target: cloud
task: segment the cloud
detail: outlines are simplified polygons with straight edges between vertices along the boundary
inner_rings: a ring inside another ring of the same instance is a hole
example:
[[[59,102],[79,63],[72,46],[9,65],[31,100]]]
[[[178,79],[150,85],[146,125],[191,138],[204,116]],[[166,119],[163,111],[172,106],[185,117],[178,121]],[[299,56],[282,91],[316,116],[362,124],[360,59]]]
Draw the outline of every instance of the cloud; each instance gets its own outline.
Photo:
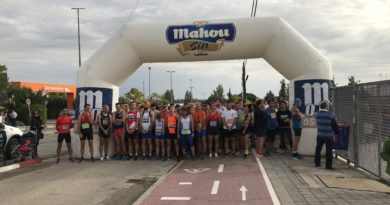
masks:
[[[83,0],[71,0],[67,1],[51,0],[36,1],[30,0],[3,0],[0,9],[0,63],[8,65],[10,79],[16,81],[34,81],[68,83],[74,83],[78,65],[76,12],[71,7],[86,7],[80,13],[82,55],[83,63],[118,29],[128,21],[137,0],[107,0],[103,1]],[[333,65],[336,81],[340,84],[347,84],[347,76],[352,75],[363,82],[378,80],[380,73],[390,75],[389,69],[390,63],[387,56],[390,51],[390,1],[375,0],[368,2],[364,0],[343,1],[329,0],[270,0],[259,2],[257,17],[277,16],[282,17],[330,59]],[[233,93],[239,93],[241,89],[241,60],[231,61],[199,62],[189,63],[162,63],[150,64],[153,69],[152,91],[161,93],[169,88],[169,76],[166,70],[174,68],[174,88],[176,96],[182,97],[189,86],[189,79],[193,79],[194,92],[197,97],[202,98],[204,92],[207,97],[218,84],[222,84],[227,91],[230,86]],[[140,0],[130,21],[161,21],[180,20],[184,21],[249,17],[252,3],[250,0],[237,1],[219,0],[199,0],[190,2],[181,0]],[[263,97],[268,90],[278,93],[279,82],[283,77],[263,60],[255,59],[248,61],[247,72],[250,76],[247,90]],[[142,81],[148,91],[148,78],[147,65],[143,65],[121,86],[121,94],[133,86],[142,89]]]

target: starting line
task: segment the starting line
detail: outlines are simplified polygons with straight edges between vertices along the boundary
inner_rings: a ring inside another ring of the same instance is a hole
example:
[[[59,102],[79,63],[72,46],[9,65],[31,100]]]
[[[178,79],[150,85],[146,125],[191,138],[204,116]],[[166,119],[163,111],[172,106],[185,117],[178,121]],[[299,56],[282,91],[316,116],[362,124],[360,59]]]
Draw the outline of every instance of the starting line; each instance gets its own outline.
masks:
[[[176,201],[186,201],[191,200],[191,197],[161,197],[161,200]]]

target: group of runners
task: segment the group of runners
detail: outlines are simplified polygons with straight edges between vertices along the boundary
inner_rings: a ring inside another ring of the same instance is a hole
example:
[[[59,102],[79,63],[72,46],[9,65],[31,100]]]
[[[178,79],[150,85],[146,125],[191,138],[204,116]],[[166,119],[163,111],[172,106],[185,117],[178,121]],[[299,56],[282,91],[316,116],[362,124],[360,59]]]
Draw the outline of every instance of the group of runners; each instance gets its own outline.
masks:
[[[290,112],[288,102],[284,101],[277,102],[273,100],[267,102],[259,100],[252,104],[232,103],[222,103],[218,101],[208,104],[191,104],[177,105],[173,104],[157,106],[149,103],[141,104],[132,103],[124,104],[117,103],[112,114],[108,105],[104,105],[102,110],[95,119],[91,113],[91,106],[87,103],[77,119],[77,128],[80,139],[80,162],[84,161],[84,149],[86,140],[89,146],[90,155],[94,157],[93,140],[94,129],[97,129],[100,140],[99,151],[101,160],[111,160],[108,153],[110,138],[114,138],[115,146],[115,155],[111,157],[116,160],[136,160],[140,158],[144,160],[159,159],[164,160],[193,158],[193,160],[231,155],[235,157],[241,156],[245,158],[250,154],[249,149],[255,147],[257,157],[264,157],[276,152],[275,137],[280,136],[279,149],[291,151],[293,159],[300,160],[301,156],[297,151],[300,137],[302,132],[304,115],[299,111],[301,100],[296,98]],[[67,110],[65,109],[57,120],[56,125],[58,136],[57,163],[59,162],[62,144],[65,139],[68,148],[69,160],[73,162],[70,130],[73,126],[72,120],[67,114]],[[91,156],[91,161],[96,160]]]

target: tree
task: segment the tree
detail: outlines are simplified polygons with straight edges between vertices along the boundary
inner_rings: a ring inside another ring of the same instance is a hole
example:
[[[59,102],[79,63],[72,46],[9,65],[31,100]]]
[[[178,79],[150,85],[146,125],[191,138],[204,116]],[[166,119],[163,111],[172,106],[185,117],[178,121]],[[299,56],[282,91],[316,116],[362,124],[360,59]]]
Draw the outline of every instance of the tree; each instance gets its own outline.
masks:
[[[264,98],[264,99],[266,102],[275,98],[275,96],[271,90],[268,92],[267,92],[265,97]]]
[[[229,92],[227,94],[228,100],[231,101],[232,101],[232,96],[233,96],[231,92],[231,90],[229,87]]]
[[[219,84],[210,96],[208,100],[210,101],[214,101],[218,100],[221,101],[225,101],[224,94],[223,95],[224,91],[223,86]]]
[[[281,87],[279,92],[279,96],[280,100],[288,100],[289,94],[287,87],[287,85],[285,81],[285,79],[283,79],[280,81]]]
[[[172,90],[172,94],[170,91],[171,90],[166,90],[166,92],[164,93],[162,98],[165,100],[169,102],[171,102],[171,99],[173,100],[174,102],[174,94]],[[171,97],[171,93],[172,95],[172,99]]]
[[[354,76],[349,76],[348,79],[349,83],[348,81],[348,85],[355,85],[360,82],[360,80],[356,81]]]
[[[188,102],[192,102],[193,98],[192,93],[191,92],[187,90],[185,94],[184,101],[185,102],[190,103]]]
[[[257,96],[252,93],[248,93],[246,94],[247,96],[247,101],[253,102],[255,102],[257,97]],[[248,103],[250,102],[246,102]]]
[[[125,93],[124,97],[126,101],[126,102],[133,101],[137,103],[139,103],[143,101],[144,99],[144,95],[139,89],[135,88],[131,88],[131,90],[129,92]]]
[[[4,65],[0,64],[0,102],[1,104],[5,102],[7,99],[7,90],[9,82],[8,81],[7,69],[8,69],[6,65]]]

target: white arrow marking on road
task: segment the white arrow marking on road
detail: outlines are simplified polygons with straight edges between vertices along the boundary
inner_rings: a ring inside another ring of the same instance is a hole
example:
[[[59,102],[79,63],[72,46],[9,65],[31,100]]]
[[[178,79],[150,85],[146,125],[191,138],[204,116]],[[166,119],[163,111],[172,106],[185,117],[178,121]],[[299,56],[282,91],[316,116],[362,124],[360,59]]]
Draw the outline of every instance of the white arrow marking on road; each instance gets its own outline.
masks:
[[[211,192],[212,195],[216,195],[218,191],[220,183],[220,181],[214,181],[213,186]]]
[[[190,173],[194,174],[206,171],[210,169],[211,168],[201,168],[197,169],[184,169],[185,171]]]
[[[246,192],[248,191],[244,185],[242,185],[242,188],[241,186],[240,190],[242,193],[242,201],[246,201]]]
[[[219,166],[218,173],[219,173],[223,172],[224,166],[224,164],[220,164]]]

